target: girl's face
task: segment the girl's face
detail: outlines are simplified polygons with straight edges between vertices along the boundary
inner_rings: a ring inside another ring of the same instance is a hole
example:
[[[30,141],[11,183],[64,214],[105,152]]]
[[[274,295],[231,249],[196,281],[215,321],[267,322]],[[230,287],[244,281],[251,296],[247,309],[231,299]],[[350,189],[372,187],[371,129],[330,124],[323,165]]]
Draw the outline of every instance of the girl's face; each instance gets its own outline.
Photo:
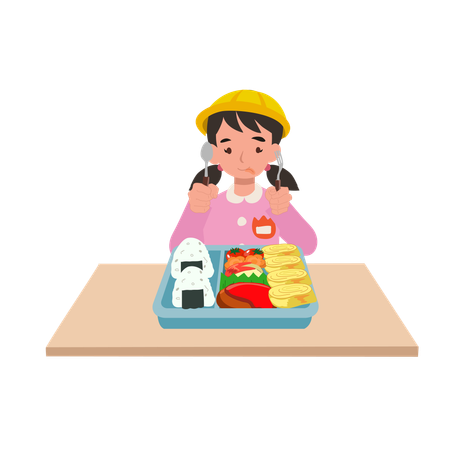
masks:
[[[275,151],[280,150],[279,144],[272,144],[272,133],[264,128],[258,123],[261,132],[259,133],[251,130],[244,125],[237,116],[238,122],[242,132],[233,129],[223,120],[216,136],[216,145],[212,145],[214,152],[211,164],[220,164],[223,170],[228,174],[238,179],[250,179],[262,174],[268,163],[276,161]]]

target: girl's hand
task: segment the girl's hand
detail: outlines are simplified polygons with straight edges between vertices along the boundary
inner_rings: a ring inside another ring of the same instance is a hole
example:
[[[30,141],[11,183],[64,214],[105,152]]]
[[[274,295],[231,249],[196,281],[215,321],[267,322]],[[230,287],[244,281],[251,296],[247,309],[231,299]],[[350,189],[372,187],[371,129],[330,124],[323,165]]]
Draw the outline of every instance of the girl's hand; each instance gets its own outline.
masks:
[[[271,210],[273,214],[278,215],[283,213],[287,211],[291,200],[292,200],[292,196],[289,192],[289,189],[286,187],[281,187],[279,191],[276,191],[275,187],[272,186],[267,189],[265,195],[270,204]]]
[[[217,186],[213,184],[209,184],[208,187],[201,183],[194,183],[192,189],[188,192],[190,208],[193,212],[200,213],[204,213],[208,211],[210,207],[210,201],[217,197],[219,190]]]

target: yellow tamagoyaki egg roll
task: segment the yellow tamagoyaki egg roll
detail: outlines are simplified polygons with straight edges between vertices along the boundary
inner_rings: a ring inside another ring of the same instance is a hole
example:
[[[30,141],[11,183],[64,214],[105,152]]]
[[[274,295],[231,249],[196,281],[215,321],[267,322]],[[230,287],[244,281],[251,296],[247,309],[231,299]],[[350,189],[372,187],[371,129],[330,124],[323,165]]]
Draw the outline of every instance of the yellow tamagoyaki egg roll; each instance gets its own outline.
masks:
[[[305,266],[304,266],[303,262],[299,256],[276,256],[269,258],[265,258],[266,262],[266,266],[265,269],[268,273],[272,272],[276,270],[289,269],[300,269],[305,270]]]
[[[276,244],[274,245],[269,245],[262,248],[262,250],[266,259],[276,256],[286,256],[290,255],[295,256],[301,256],[300,252],[297,246],[290,244]]]
[[[308,274],[305,270],[299,269],[283,269],[281,270],[276,270],[269,273],[267,277],[267,280],[270,287],[274,287],[279,285],[292,284],[298,283],[303,284],[311,285],[312,283],[310,278]]]
[[[269,298],[273,305],[278,308],[291,308],[306,304],[317,302],[317,299],[310,285],[300,284],[296,284],[281,285],[271,288],[269,291]]]

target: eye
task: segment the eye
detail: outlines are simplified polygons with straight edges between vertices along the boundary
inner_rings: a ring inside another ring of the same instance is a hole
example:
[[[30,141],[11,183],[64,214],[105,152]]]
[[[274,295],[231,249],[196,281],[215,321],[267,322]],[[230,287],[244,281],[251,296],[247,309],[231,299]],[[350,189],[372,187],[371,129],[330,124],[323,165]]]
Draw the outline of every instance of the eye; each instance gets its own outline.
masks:
[[[231,148],[228,147],[228,148],[224,150],[225,152],[226,153],[231,154],[232,151]]]
[[[259,147],[256,148],[256,153],[260,153],[264,150]]]

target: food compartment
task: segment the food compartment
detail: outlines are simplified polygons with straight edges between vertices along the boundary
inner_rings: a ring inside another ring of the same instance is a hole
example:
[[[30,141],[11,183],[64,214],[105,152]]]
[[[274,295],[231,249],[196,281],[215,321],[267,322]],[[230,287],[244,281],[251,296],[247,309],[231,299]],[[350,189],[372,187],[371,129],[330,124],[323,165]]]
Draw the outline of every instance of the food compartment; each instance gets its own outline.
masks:
[[[240,245],[239,247],[225,246],[221,258],[221,263],[219,279],[219,284],[216,297],[216,307],[221,311],[239,311],[251,309],[254,311],[264,309],[273,309],[273,306],[268,296],[268,291],[270,287],[267,282],[267,275],[264,271],[263,267],[265,263],[263,259],[256,257],[253,253],[257,254],[262,247],[253,245]],[[255,252],[251,252],[245,256],[241,254],[249,249],[259,249]],[[242,251],[239,256],[235,256],[238,250]],[[231,259],[226,258],[228,253]],[[227,267],[232,270],[227,270]]]
[[[281,262],[279,270],[271,270],[267,271],[265,267],[262,270],[264,275],[261,275],[260,283],[270,286],[268,278],[269,274],[273,277],[277,271],[283,271],[282,278],[279,273],[278,288],[285,284],[288,286],[284,289],[297,291],[296,290],[301,289],[299,285],[306,285],[305,290],[309,289],[311,293],[307,298],[307,303],[287,307],[281,309],[306,309],[313,303],[317,301],[312,283],[303,253],[300,247],[295,246],[296,255],[291,255],[271,256],[270,259],[265,257],[266,263],[275,262]],[[225,263],[228,261],[226,255],[228,250],[223,250],[221,257],[221,271],[225,275]],[[239,276],[239,281],[246,282],[248,279],[243,271]],[[255,245],[249,245],[245,246],[239,246],[240,249],[245,250],[255,248]],[[290,279],[295,275],[299,281],[290,285]],[[219,284],[218,291],[219,293],[221,282],[221,274],[219,274]],[[258,279],[252,275],[252,282],[257,283]],[[279,304],[288,304],[290,302],[278,301]],[[216,300],[215,308],[222,309],[218,306]],[[272,304],[276,304],[271,299]],[[292,264],[295,268],[291,268]]]

